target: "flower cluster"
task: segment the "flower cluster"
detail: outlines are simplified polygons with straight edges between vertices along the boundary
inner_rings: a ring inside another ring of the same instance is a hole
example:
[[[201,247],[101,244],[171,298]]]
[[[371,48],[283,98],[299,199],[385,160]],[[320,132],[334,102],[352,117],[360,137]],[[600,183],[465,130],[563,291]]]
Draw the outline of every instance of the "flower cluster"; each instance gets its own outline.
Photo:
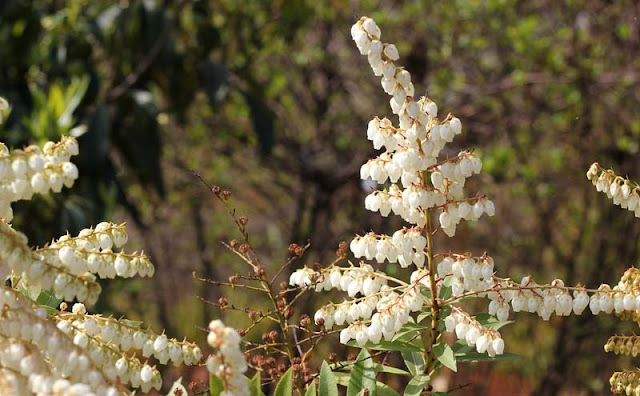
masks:
[[[434,295],[442,289],[446,278],[452,283],[457,297],[466,291],[494,287],[493,261],[487,257],[464,261],[449,257],[439,265],[439,276],[436,280],[430,237],[440,229],[449,236],[453,236],[461,220],[475,221],[484,214],[494,215],[495,208],[492,202],[483,195],[465,197],[463,189],[467,178],[481,171],[482,163],[475,153],[463,151],[453,158],[439,159],[441,149],[463,130],[460,120],[450,115],[438,120],[438,106],[431,100],[424,97],[414,100],[415,91],[409,72],[393,63],[399,58],[396,46],[380,42],[380,30],[372,19],[363,18],[353,26],[351,33],[361,52],[366,55],[375,74],[382,77],[382,85],[385,92],[392,96],[390,103],[393,113],[399,117],[398,128],[387,118],[374,118],[368,125],[367,136],[373,143],[375,149],[384,150],[378,157],[370,160],[360,168],[361,179],[370,178],[388,187],[370,193],[365,199],[365,208],[386,217],[392,212],[412,225],[398,230],[391,235],[383,235],[372,232],[354,238],[349,246],[355,257],[378,262],[396,263],[402,268],[415,267],[408,283],[387,275],[364,263],[346,268],[335,266],[317,271],[306,268],[298,270],[291,276],[290,284],[297,286],[315,286],[316,291],[336,289],[346,292],[350,299],[340,303],[331,303],[317,310],[314,321],[326,329],[346,325],[339,333],[342,344],[354,340],[359,346],[391,339],[410,321],[415,322],[412,314],[437,305]],[[488,332],[486,343],[496,341],[497,351],[502,352],[496,332]],[[431,225],[431,214],[435,214],[440,222],[437,228]],[[493,347],[481,346],[482,352],[495,353]]]
[[[640,351],[640,336],[617,336],[617,335],[609,338],[607,342],[604,346],[605,352],[614,352],[615,354],[630,355],[636,357]]]
[[[69,161],[70,157],[78,154],[78,143],[73,137],[63,137],[59,143],[48,142],[41,148],[35,145],[29,146],[21,150],[15,150],[9,151],[5,145],[0,142],[0,195],[0,217],[10,222],[13,216],[11,203],[23,199],[29,199],[35,194],[44,194],[50,191],[60,192],[63,186],[70,187],[78,177],[78,169],[73,163]]]
[[[222,396],[245,395],[249,395],[249,389],[248,382],[244,374],[247,369],[245,358],[239,346],[241,339],[239,335],[233,328],[227,327],[219,320],[212,320],[209,325],[209,333],[207,339],[208,344],[215,349],[215,353],[209,356],[207,360],[207,367],[210,373],[221,379],[224,385],[225,392],[221,393]]]
[[[610,379],[611,392],[615,394],[625,394],[631,396],[640,396],[640,369],[635,369],[637,370],[629,371],[615,372]]]
[[[356,236],[350,244],[350,248],[356,258],[364,257],[368,260],[376,259],[379,264],[385,261],[392,263],[398,263],[403,269],[414,263],[419,268],[423,267],[426,257],[424,251],[427,244],[427,240],[422,234],[422,229],[418,227],[413,228],[402,229],[395,232],[391,237],[384,235],[377,235],[371,232],[362,237]]]
[[[32,250],[28,243],[26,235],[15,230],[8,224],[0,219],[0,278],[4,280],[12,274],[19,277],[22,285],[36,294],[41,290],[47,290],[52,289],[57,296],[69,301],[76,299],[92,306],[97,300],[102,287],[96,282],[95,276],[89,273],[75,274],[65,267],[57,266],[44,259],[42,255]]]
[[[10,151],[0,142],[0,271],[0,394],[11,394],[115,396],[121,394],[116,385],[124,389],[127,384],[144,392],[161,388],[162,380],[154,365],[140,362],[136,351],[146,358],[152,357],[162,364],[198,364],[203,356],[195,344],[170,338],[140,329],[140,323],[88,314],[83,303],[94,305],[101,291],[97,278],[152,276],[155,269],[143,253],[127,254],[120,250],[128,240],[124,224],[100,223],[94,228],[84,229],[75,237],[66,235],[40,248],[29,247],[27,236],[11,227],[12,210],[10,204],[21,199],[30,199],[34,193],[59,192],[63,186],[70,187],[78,176],[77,167],[68,160],[78,153],[78,144],[74,138],[63,137],[59,143],[48,142],[41,149],[35,146]],[[50,291],[61,300],[78,301],[70,312],[64,312],[67,304],[62,302],[60,313],[50,306],[48,311],[33,302]]]
[[[498,331],[486,328],[480,324],[477,320],[458,308],[454,307],[451,314],[445,318],[446,331],[454,333],[457,338],[466,342],[468,346],[475,347],[478,353],[486,353],[491,357],[503,354],[504,350],[504,342]]]
[[[0,353],[2,367],[9,368],[19,367],[18,373],[27,377],[27,383],[33,392],[43,394],[80,394],[78,393],[64,393],[67,389],[92,390],[81,394],[89,394],[114,396],[120,394],[114,386],[115,382],[105,376],[89,355],[62,332],[49,320],[45,309],[36,306],[22,294],[3,285],[0,289],[0,305],[3,315],[0,325],[0,339],[7,340],[11,354]]]
[[[141,388],[142,392],[147,392],[153,387],[159,390],[162,384],[161,375],[156,368],[151,366],[147,363],[142,363],[133,355],[129,356],[127,353],[135,350],[140,351],[145,358],[154,357],[161,364],[167,364],[170,359],[174,365],[185,364],[189,365],[198,364],[202,356],[200,349],[194,344],[185,341],[181,342],[174,339],[169,339],[164,335],[156,335],[147,330],[140,329],[138,325],[125,319],[117,320],[113,318],[87,314],[83,304],[74,304],[71,313],[62,312],[55,316],[58,329],[73,339],[74,344],[88,351],[93,361],[105,374],[111,380],[119,379],[123,383],[129,384],[135,388]]]
[[[457,225],[461,219],[475,221],[483,214],[494,215],[495,209],[492,202],[481,196],[464,199],[463,188],[466,178],[481,171],[482,163],[476,155],[464,150],[455,157],[438,162],[438,157],[445,144],[452,141],[454,136],[461,133],[462,127],[460,120],[449,115],[443,121],[437,120],[438,108],[434,102],[424,97],[414,101],[414,89],[409,72],[393,63],[400,58],[395,45],[381,42],[380,29],[371,18],[362,17],[352,28],[351,33],[361,53],[367,56],[375,75],[382,76],[382,86],[386,93],[392,96],[390,103],[393,113],[399,116],[399,128],[394,127],[390,120],[375,118],[368,124],[367,135],[377,149],[386,149],[380,156],[367,162],[362,166],[360,174],[363,179],[370,178],[381,184],[389,180],[392,184],[387,190],[375,191],[368,196],[365,202],[366,208],[386,216],[392,211],[408,222],[423,227],[426,223],[426,211],[431,209],[440,211],[440,224],[446,234],[453,237]]]
[[[453,296],[460,296],[466,291],[484,290],[495,286],[495,281],[493,277],[494,269],[494,262],[492,258],[486,255],[479,257],[474,257],[470,255],[447,254],[437,265],[437,274],[443,280],[450,276],[451,287]]]
[[[146,276],[153,276],[155,269],[145,254],[126,254],[122,252],[115,253],[112,248],[121,248],[128,240],[124,224],[120,225],[104,222],[99,224],[94,228],[84,229],[75,237],[66,235],[37,250],[43,260],[57,267],[63,267],[73,274],[79,275],[88,272],[95,274],[102,278],[113,278],[117,276],[127,278],[135,275]]]
[[[586,174],[588,179],[592,181],[597,190],[606,194],[609,199],[612,199],[614,204],[619,206],[624,209],[634,212],[635,217],[640,217],[640,196],[638,192],[639,189],[637,184],[629,180],[615,174],[614,170],[604,170],[597,162],[592,164]]]

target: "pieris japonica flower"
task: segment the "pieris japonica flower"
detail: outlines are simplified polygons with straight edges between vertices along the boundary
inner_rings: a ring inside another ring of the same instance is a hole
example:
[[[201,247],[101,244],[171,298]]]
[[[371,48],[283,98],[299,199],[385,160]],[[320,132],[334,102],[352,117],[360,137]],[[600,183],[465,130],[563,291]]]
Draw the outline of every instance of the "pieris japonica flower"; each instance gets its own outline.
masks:
[[[587,178],[592,181],[597,190],[606,194],[608,198],[612,199],[614,204],[635,213],[635,217],[640,217],[640,198],[638,185],[630,180],[617,175],[611,170],[604,170],[597,162],[592,164],[587,173]]]
[[[371,262],[396,264],[404,269],[416,265],[408,282],[387,275],[364,263],[348,268],[333,266],[319,271],[303,268],[293,273],[290,284],[297,286],[314,287],[316,291],[336,289],[346,292],[344,302],[327,304],[315,313],[315,323],[329,329],[335,326],[345,326],[340,332],[340,341],[361,346],[391,339],[410,321],[419,322],[418,317],[430,317],[436,330],[440,306],[451,305],[452,313],[443,319],[446,330],[479,352],[494,356],[504,353],[504,341],[497,331],[481,323],[454,303],[467,296],[485,297],[489,300],[488,311],[499,322],[506,323],[513,312],[533,312],[546,321],[553,315],[581,314],[588,306],[593,314],[602,312],[638,318],[638,290],[625,281],[613,288],[605,284],[596,291],[580,287],[566,287],[562,280],[555,280],[549,284],[536,284],[529,275],[518,282],[496,276],[493,259],[487,255],[476,257],[470,254],[435,253],[431,236],[441,230],[448,236],[454,236],[461,221],[476,221],[483,215],[494,216],[494,203],[482,195],[466,197],[464,191],[466,179],[482,171],[481,160],[472,151],[460,151],[457,156],[442,158],[440,153],[462,130],[461,120],[451,115],[439,118],[438,105],[428,97],[416,98],[410,73],[398,64],[399,54],[395,45],[381,42],[381,30],[371,18],[362,17],[350,30],[360,52],[366,56],[375,75],[380,77],[383,91],[391,96],[390,104],[392,112],[399,118],[396,126],[391,119],[376,117],[368,123],[366,136],[381,153],[361,166],[360,175],[363,180],[370,179],[385,187],[366,195],[365,208],[386,217],[393,213],[409,224],[391,235],[369,232],[355,237],[348,246],[355,257]],[[587,174],[600,191],[606,192],[617,204],[640,213],[640,203],[635,185],[594,164]],[[426,309],[429,315],[413,315]]]
[[[244,374],[247,369],[247,365],[243,354],[240,348],[241,337],[233,328],[227,327],[219,320],[212,320],[209,325],[209,333],[207,339],[208,344],[216,350],[207,360],[207,367],[210,373],[220,378],[224,385],[224,390],[229,395],[249,395],[249,389],[248,382]]]
[[[65,394],[62,390],[75,386],[87,390],[86,394],[105,395],[116,395],[120,393],[114,388],[115,381],[107,376],[89,354],[61,329],[49,320],[45,310],[36,306],[20,293],[4,285],[0,289],[0,308],[5,312],[0,322],[0,344],[4,341],[10,353],[0,353],[0,365],[5,368],[18,368],[22,376],[26,376],[26,382],[35,394]],[[51,390],[54,382],[67,381],[59,384],[60,393]]]
[[[29,146],[21,150],[8,150],[4,144],[0,143],[0,199],[0,217],[7,221],[11,221],[13,214],[10,203],[23,199],[29,199],[35,194],[43,194],[50,191],[60,192],[63,186],[70,188],[78,177],[78,169],[73,163],[69,161],[71,156],[78,155],[78,142],[73,137],[63,137],[61,141],[57,143],[49,142],[41,148],[37,146]]]
[[[36,193],[59,192],[63,186],[70,187],[78,176],[78,168],[68,160],[79,152],[78,143],[74,138],[63,137],[59,143],[48,142],[42,148],[35,146],[10,151],[0,142],[0,262],[0,312],[0,394],[114,396],[123,394],[116,386],[129,385],[143,392],[161,388],[162,380],[154,363],[140,361],[133,351],[138,349],[145,358],[151,357],[161,364],[198,364],[203,356],[195,344],[155,334],[128,320],[87,314],[86,304],[90,306],[95,303],[101,290],[96,278],[152,276],[155,268],[144,253],[126,253],[121,249],[128,239],[124,226],[105,222],[81,231],[77,236],[66,235],[38,249],[31,248],[25,235],[11,227],[12,212],[11,203],[21,199],[29,199]],[[60,312],[50,313],[33,302],[41,292],[50,291],[64,301],[77,301],[70,312],[64,312],[68,304],[62,302]]]
[[[73,338],[75,344],[87,350],[97,363],[103,367],[115,368],[115,371],[108,369],[113,378],[118,377],[123,383],[127,383],[136,388],[140,387],[143,392],[147,392],[153,387],[158,389],[162,385],[160,374],[157,369],[126,353],[136,349],[146,358],[154,357],[161,364],[166,364],[170,361],[176,366],[180,364],[193,365],[200,363],[202,355],[199,347],[191,343],[168,338],[164,335],[156,335],[149,331],[142,329],[130,320],[86,314],[86,308],[80,304],[75,304],[71,313],[61,313],[55,317],[59,329]]]

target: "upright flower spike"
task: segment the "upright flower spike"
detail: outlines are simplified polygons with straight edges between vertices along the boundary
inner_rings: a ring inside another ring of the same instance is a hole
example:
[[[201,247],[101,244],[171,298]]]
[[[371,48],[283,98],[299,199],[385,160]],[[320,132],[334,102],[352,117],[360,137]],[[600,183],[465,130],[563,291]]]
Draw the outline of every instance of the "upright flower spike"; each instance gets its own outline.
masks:
[[[349,246],[356,258],[392,263],[404,268],[416,266],[409,282],[393,278],[363,263],[349,268],[331,267],[318,272],[304,268],[291,275],[291,285],[315,287],[316,291],[335,289],[344,291],[349,298],[342,303],[329,304],[316,312],[315,320],[327,329],[337,326],[347,326],[340,332],[340,342],[345,343],[355,340],[357,345],[364,346],[368,342],[378,343],[381,339],[390,340],[412,319],[412,313],[434,308],[437,304],[434,299],[426,299],[425,295],[434,294],[443,287],[442,280],[450,275],[448,270],[437,280],[430,241],[432,234],[440,229],[449,236],[453,236],[461,220],[474,221],[484,214],[493,215],[495,211],[494,204],[482,195],[465,198],[463,188],[467,178],[480,172],[483,163],[470,151],[462,151],[453,158],[439,159],[441,150],[462,131],[461,121],[451,115],[438,119],[438,107],[434,101],[426,97],[416,98],[410,72],[395,63],[401,58],[395,45],[381,41],[381,30],[371,18],[362,17],[351,29],[352,36],[362,54],[366,56],[375,75],[381,77],[382,88],[390,97],[391,112],[399,117],[397,127],[390,119],[376,117],[368,123],[366,135],[376,150],[382,150],[381,154],[365,163],[360,170],[361,179],[371,179],[388,187],[370,193],[365,200],[365,208],[386,217],[392,213],[399,216],[409,224],[391,235],[382,235],[372,232],[354,238]],[[469,259],[464,272],[457,270],[454,285],[454,296],[468,291],[493,287],[493,261],[484,256],[478,263]],[[486,344],[481,350],[501,354],[504,346],[498,332],[484,329],[478,324],[470,335],[474,346],[476,339],[486,333]],[[439,220],[440,227],[436,228],[431,225],[431,214]],[[495,350],[489,344],[498,339]],[[509,310],[500,309],[501,318]]]
[[[424,341],[425,374],[435,368],[433,349],[443,328],[477,351],[492,357],[504,353],[505,343],[497,329],[509,320],[511,312],[531,312],[548,321],[552,315],[563,316],[582,313],[588,306],[592,314],[613,313],[622,318],[640,321],[640,277],[637,270],[631,268],[614,288],[604,284],[594,291],[581,286],[567,287],[559,278],[548,284],[538,284],[528,275],[519,282],[496,276],[493,259],[486,254],[476,257],[468,253],[435,253],[432,236],[441,230],[448,236],[454,236],[461,220],[476,221],[483,215],[494,216],[495,205],[483,195],[464,197],[466,179],[482,171],[482,162],[472,151],[461,151],[454,157],[441,158],[441,150],[463,130],[460,120],[451,115],[440,117],[437,104],[427,97],[416,98],[410,73],[396,64],[401,56],[393,44],[381,42],[381,30],[371,18],[363,17],[350,30],[360,52],[366,56],[375,75],[381,77],[382,90],[390,96],[391,111],[399,117],[397,127],[390,119],[376,117],[368,123],[366,135],[380,154],[363,165],[360,170],[361,179],[371,179],[385,187],[366,195],[365,208],[386,217],[392,213],[401,217],[408,225],[388,236],[370,232],[355,237],[348,246],[356,258],[372,262],[396,264],[402,268],[415,267],[408,282],[390,276],[362,262],[344,269],[335,265],[319,270],[303,268],[291,274],[290,285],[311,288],[317,291],[337,289],[346,293],[344,302],[327,304],[314,314],[315,323],[327,330],[340,326],[340,343],[352,343],[361,347],[372,346],[384,339],[393,343],[399,333],[404,335],[421,325],[419,317],[431,322],[430,330],[425,326],[413,336]],[[616,203],[640,215],[640,199],[637,185],[593,164],[587,175],[599,190],[605,192]],[[469,296],[485,297],[489,300],[488,313],[494,317],[492,324],[483,319],[483,323],[454,304]],[[634,354],[638,348],[625,339],[623,348],[618,341],[611,341],[607,348]],[[441,309],[446,306],[452,310],[448,316],[441,318]]]

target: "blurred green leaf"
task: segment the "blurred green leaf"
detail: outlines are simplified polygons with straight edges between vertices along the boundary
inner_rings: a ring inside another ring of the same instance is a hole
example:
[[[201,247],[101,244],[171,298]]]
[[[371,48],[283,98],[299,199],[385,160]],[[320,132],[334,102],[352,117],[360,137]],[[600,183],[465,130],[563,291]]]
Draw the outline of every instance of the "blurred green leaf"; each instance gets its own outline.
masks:
[[[289,368],[281,378],[276,387],[274,394],[274,396],[291,396],[293,391],[292,386],[293,386],[292,379],[292,372],[293,374],[292,368]]]
[[[448,368],[454,371],[457,371],[456,358],[454,353],[450,346],[444,342],[441,342],[433,346],[433,351],[438,361]]]
[[[409,382],[406,387],[404,392],[404,396],[420,396],[423,392],[425,386],[429,384],[431,378],[427,375],[419,375],[413,377]]]
[[[405,363],[410,373],[414,376],[418,375],[423,373],[424,369],[424,363],[425,365],[424,359],[421,353],[415,352],[402,352],[402,356]]]
[[[337,383],[333,373],[326,361],[323,361],[320,372],[318,392],[318,396],[338,396],[338,392]]]
[[[349,384],[347,390],[347,396],[356,396],[361,392],[368,388],[369,395],[374,396],[376,395],[376,373],[374,369],[374,363],[369,352],[365,349],[362,348],[356,359],[356,363],[351,371],[351,375],[349,380]]]
[[[212,396],[219,396],[224,390],[224,386],[223,381],[218,377],[210,374],[209,379],[209,395]]]
[[[261,372],[257,371],[251,380],[249,384],[250,392],[250,396],[264,396],[264,394],[261,389],[261,378],[260,373]]]

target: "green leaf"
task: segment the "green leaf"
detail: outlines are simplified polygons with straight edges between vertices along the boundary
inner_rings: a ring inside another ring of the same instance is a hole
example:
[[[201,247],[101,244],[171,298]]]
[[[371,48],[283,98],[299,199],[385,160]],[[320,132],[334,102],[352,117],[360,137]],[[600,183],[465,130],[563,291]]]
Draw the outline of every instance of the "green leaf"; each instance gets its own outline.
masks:
[[[377,396],[400,396],[399,393],[389,386],[381,382],[377,382]]]
[[[372,396],[376,395],[376,373],[374,369],[374,363],[369,353],[366,349],[362,349],[357,357],[356,362],[352,369],[347,390],[347,396],[356,396],[365,389],[369,389],[369,395]]]
[[[391,366],[384,365],[380,364],[375,364],[373,369],[377,372],[381,372],[398,375],[410,375],[410,373],[404,370]]]
[[[181,382],[182,378],[181,376],[179,379],[175,381],[173,385],[167,394],[167,396],[179,396],[188,395],[188,393],[185,387],[184,387]]]
[[[377,381],[376,384],[377,392],[377,396],[400,396],[394,389],[387,385],[381,382]],[[348,386],[349,384],[350,373],[340,372],[333,372],[334,375],[339,386]]]
[[[124,319],[120,321],[124,323],[129,327],[133,327],[138,328],[145,322],[141,321],[136,321],[125,319]]]
[[[364,347],[368,349],[375,350],[385,350],[403,352],[421,352],[421,348],[416,345],[406,342],[397,340],[393,341],[388,341],[382,340],[375,344],[368,342]],[[358,346],[354,339],[348,342],[348,346],[358,347]]]
[[[442,287],[440,291],[438,296],[441,300],[445,300],[450,298],[453,294],[451,285],[453,281],[453,276],[447,276],[442,283]]]
[[[440,342],[434,346],[433,351],[437,359],[441,363],[446,367],[454,371],[457,371],[456,358],[454,353],[450,346],[444,342]]]
[[[317,394],[316,385],[315,381],[312,381],[308,386],[306,391],[305,396],[316,396]]]
[[[421,395],[423,391],[425,386],[429,384],[430,378],[428,375],[419,375],[412,378],[405,389],[404,396],[417,396]]]
[[[424,364],[425,364],[423,356],[421,353],[413,352],[402,352],[402,356],[407,367],[410,373],[414,376],[422,374],[424,370]]]
[[[289,368],[281,378],[276,387],[274,394],[274,396],[292,396],[292,368]]]
[[[326,361],[323,361],[322,366],[320,371],[318,396],[338,396],[338,392],[336,379],[333,374],[329,366]]]
[[[454,396],[453,394],[446,392],[434,392],[430,394],[434,396]]]
[[[250,395],[253,396],[264,396],[264,394],[261,390],[261,383],[260,372],[258,371],[250,381],[249,385],[250,391]]]
[[[430,317],[432,313],[430,312],[432,311],[426,311],[419,313],[416,320],[418,323],[422,322],[425,318]]]
[[[480,362],[501,361],[512,360],[520,358],[522,356],[510,353],[506,353],[492,357],[489,357],[486,353],[468,352],[462,353],[456,353],[455,357],[457,362]]]
[[[374,363],[374,371],[388,373],[398,375],[410,375],[410,373],[402,369],[391,366]],[[354,361],[341,361],[329,365],[334,371],[334,376],[341,372],[350,372],[355,364]],[[335,371],[339,369],[341,371]]]
[[[474,314],[474,318],[483,326],[490,329],[497,330],[508,324],[513,323],[513,321],[509,321],[501,322],[494,316],[490,315],[486,313],[479,313],[475,315]]]
[[[210,396],[219,396],[224,390],[224,386],[223,382],[219,377],[212,375],[211,374],[209,379],[210,389]]]

